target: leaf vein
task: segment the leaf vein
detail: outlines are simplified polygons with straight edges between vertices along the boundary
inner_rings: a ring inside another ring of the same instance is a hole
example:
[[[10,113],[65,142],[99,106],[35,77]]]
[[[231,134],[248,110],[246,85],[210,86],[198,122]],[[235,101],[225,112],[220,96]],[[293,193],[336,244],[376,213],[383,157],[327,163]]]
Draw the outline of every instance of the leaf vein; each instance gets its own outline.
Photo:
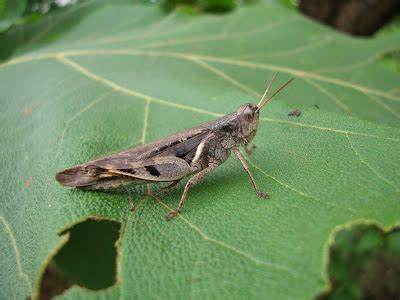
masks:
[[[7,222],[3,215],[0,214],[0,223],[4,224],[4,227],[9,236],[10,239],[15,253],[16,259],[16,264],[18,272],[19,277],[24,279],[27,282],[30,293],[30,295],[33,295],[33,291],[32,284],[27,274],[23,271],[20,254],[17,244],[17,242],[14,233],[12,232],[10,224]],[[18,284],[15,288],[17,290],[19,286]]]
[[[391,107],[389,106],[384,102],[378,98],[377,98],[374,96],[369,94],[363,93],[365,95],[374,102],[376,103],[385,109],[386,111],[395,116],[395,117],[400,119],[400,114]]]
[[[267,53],[263,52],[252,53],[243,55],[233,56],[229,56],[232,58],[238,59],[242,59],[249,58],[249,59],[260,58],[275,57],[273,58],[280,57],[284,57],[286,56],[298,54],[303,52],[307,52],[323,46],[331,42],[332,40],[332,36],[326,36],[325,38],[318,41],[314,43],[306,44],[308,45],[302,45],[298,47],[283,49],[276,51]]]
[[[242,83],[233,78],[224,72],[210,65],[203,61],[196,59],[189,59],[198,65],[211,72],[215,74],[219,77],[227,81],[233,85],[238,87],[244,91],[254,95],[261,98],[261,94]]]
[[[106,99],[113,91],[109,91],[105,93],[104,93],[98,97],[76,113],[71,118],[66,121],[61,133],[60,138],[60,140],[58,144],[57,149],[55,156],[55,160],[59,157],[64,139],[67,131],[71,125],[71,123],[84,113],[92,108],[97,104]]]
[[[355,132],[344,130],[326,127],[322,127],[320,126],[302,123],[286,121],[287,120],[282,120],[270,118],[262,117],[264,118],[260,118],[260,120],[275,123],[286,124],[294,126],[304,127],[316,129],[323,131],[327,131],[334,132],[342,134],[349,134],[362,136],[374,138],[379,139],[389,140],[391,141],[400,142],[400,139],[398,139],[369,134],[359,132]]]
[[[286,188],[296,193],[305,198],[308,198],[315,201],[327,206],[330,206],[340,210],[344,210],[353,214],[357,211],[352,208],[350,208],[338,206],[314,197],[292,187],[281,180],[269,174],[256,165],[252,162],[248,160],[247,160],[250,165],[255,168],[259,171],[265,176],[273,180],[281,185]]]
[[[150,96],[122,86],[112,81],[102,77],[92,72],[78,64],[62,56],[58,56],[57,59],[62,63],[71,67],[78,72],[92,79],[93,80],[105,85],[111,87],[115,90],[124,94],[136,97],[145,100],[145,101],[150,100],[155,103],[176,108],[179,109],[186,110],[217,117],[221,117],[222,114],[213,112],[190,106],[172,102],[162,99]],[[373,135],[356,132],[348,131],[325,127],[301,123],[291,122],[283,120],[268,118],[260,118],[260,120],[276,123],[287,124],[292,126],[307,127],[325,131],[337,132],[343,134],[345,133],[375,138],[380,139],[390,140],[400,142],[400,139],[396,139]]]
[[[369,94],[371,94],[392,100],[400,102],[400,98],[390,93],[367,87],[363,85],[342,80],[332,77],[326,76],[311,72],[298,69],[294,69],[271,64],[259,63],[235,59],[210,56],[205,56],[188,53],[165,52],[155,51],[143,51],[127,48],[129,49],[119,49],[81,50],[72,50],[59,52],[17,57],[2,64],[0,64],[0,68],[12,65],[56,57],[65,59],[65,56],[116,55],[130,55],[156,57],[172,57],[190,60],[197,59],[203,61],[212,61],[224,64],[240,66],[253,69],[263,69],[290,74],[302,78],[307,78],[329,83],[363,92]]]
[[[150,99],[147,99],[145,106],[144,114],[143,127],[141,140],[140,140],[142,144],[145,144],[146,135],[148,124],[149,109],[151,101]]]
[[[353,71],[373,63],[378,56],[379,55],[374,55],[362,61],[357,62],[353,64],[342,66],[326,68],[313,69],[313,72],[318,73],[329,73],[342,72],[346,72]]]
[[[194,43],[212,41],[219,41],[217,42],[225,41],[229,39],[240,39],[246,37],[251,37],[263,33],[276,27],[281,25],[285,25],[302,20],[297,15],[293,17],[289,17],[275,23],[265,25],[256,29],[232,34],[222,33],[192,37],[188,38],[169,40],[158,42],[146,44],[138,47],[135,49],[152,49],[166,46],[170,46],[182,44],[186,45],[190,43]]]
[[[398,192],[400,191],[395,185],[394,183],[387,179],[378,172],[368,164],[366,160],[364,160],[360,154],[358,152],[351,141],[351,140],[348,134],[345,135],[350,146],[350,147],[361,163],[364,165],[376,175],[377,177],[385,182],[390,185]]]
[[[272,268],[286,272],[297,278],[304,278],[303,274],[298,274],[287,268],[279,265],[263,261],[243,251],[221,241],[208,236],[198,227],[187,219],[181,215],[178,215],[178,218],[182,220],[185,224],[191,228],[196,232],[206,241],[217,245],[251,261],[257,266],[262,266],[268,268]],[[173,211],[173,209],[169,206],[159,197],[153,194],[150,195],[163,207],[169,211]]]
[[[348,113],[346,114],[352,115],[353,113],[349,107],[341,101],[335,96],[321,85],[314,81],[306,78],[303,79],[303,80],[315,88],[319,91],[327,96],[337,105],[345,111]]]

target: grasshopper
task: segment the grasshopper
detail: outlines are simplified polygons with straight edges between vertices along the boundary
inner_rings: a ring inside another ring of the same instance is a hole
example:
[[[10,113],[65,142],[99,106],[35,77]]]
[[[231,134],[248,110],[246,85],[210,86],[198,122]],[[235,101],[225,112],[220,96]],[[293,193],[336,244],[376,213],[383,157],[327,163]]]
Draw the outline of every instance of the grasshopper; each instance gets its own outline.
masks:
[[[178,184],[185,176],[193,175],[186,183],[179,203],[176,209],[167,215],[166,219],[171,219],[180,213],[189,189],[195,185],[205,176],[228,159],[233,151],[248,175],[258,198],[269,198],[267,194],[259,189],[249,168],[239,150],[241,145],[249,155],[252,151],[248,147],[256,134],[259,122],[259,113],[263,106],[291,82],[293,78],[284,84],[274,93],[270,97],[266,98],[273,82],[276,78],[276,73],[269,83],[262,97],[257,105],[248,103],[241,106],[234,112],[217,119],[147,144],[108,156],[102,157],[74,167],[67,169],[56,174],[56,180],[64,186],[75,187],[82,190],[91,190],[108,189],[133,184],[145,184],[161,182],[167,182],[171,184],[160,190],[167,190]]]

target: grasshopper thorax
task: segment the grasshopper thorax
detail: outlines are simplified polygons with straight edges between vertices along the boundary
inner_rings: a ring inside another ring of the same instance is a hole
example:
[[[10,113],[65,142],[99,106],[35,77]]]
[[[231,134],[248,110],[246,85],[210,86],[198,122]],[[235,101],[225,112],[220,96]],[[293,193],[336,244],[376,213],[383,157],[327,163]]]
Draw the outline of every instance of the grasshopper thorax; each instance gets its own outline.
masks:
[[[259,111],[257,111],[257,106],[254,104],[248,103],[239,107],[237,111],[237,116],[239,123],[241,135],[241,143],[244,145],[248,145],[256,134],[259,122]]]

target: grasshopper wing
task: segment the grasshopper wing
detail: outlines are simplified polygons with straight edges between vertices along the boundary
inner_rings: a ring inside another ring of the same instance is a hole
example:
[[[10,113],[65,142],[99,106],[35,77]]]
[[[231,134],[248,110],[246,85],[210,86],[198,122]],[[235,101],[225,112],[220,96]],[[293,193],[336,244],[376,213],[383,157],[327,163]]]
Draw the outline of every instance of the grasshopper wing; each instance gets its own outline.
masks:
[[[63,185],[87,189],[109,188],[127,184],[143,184],[153,182],[166,182],[176,180],[190,174],[190,163],[194,156],[197,148],[201,141],[211,134],[209,129],[202,127],[196,127],[156,141],[129,150],[104,157],[70,168],[56,174],[56,180]]]

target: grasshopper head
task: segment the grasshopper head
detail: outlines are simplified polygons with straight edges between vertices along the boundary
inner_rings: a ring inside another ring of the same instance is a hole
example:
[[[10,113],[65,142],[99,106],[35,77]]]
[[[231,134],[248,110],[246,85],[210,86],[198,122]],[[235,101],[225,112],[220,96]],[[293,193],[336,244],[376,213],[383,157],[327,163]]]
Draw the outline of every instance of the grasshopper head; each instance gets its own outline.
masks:
[[[237,115],[239,122],[241,134],[242,144],[247,145],[254,137],[256,133],[258,127],[259,121],[259,111],[257,111],[257,105],[248,103],[239,107],[237,111]]]
[[[274,74],[265,91],[264,94],[257,105],[248,103],[243,105],[237,110],[237,114],[239,121],[241,133],[242,144],[246,146],[254,137],[257,131],[258,126],[259,122],[259,113],[262,108],[277,94],[289,84],[293,79],[293,78],[288,81],[283,85],[269,97],[267,99],[266,97],[270,89],[273,82],[275,81],[277,74]]]

